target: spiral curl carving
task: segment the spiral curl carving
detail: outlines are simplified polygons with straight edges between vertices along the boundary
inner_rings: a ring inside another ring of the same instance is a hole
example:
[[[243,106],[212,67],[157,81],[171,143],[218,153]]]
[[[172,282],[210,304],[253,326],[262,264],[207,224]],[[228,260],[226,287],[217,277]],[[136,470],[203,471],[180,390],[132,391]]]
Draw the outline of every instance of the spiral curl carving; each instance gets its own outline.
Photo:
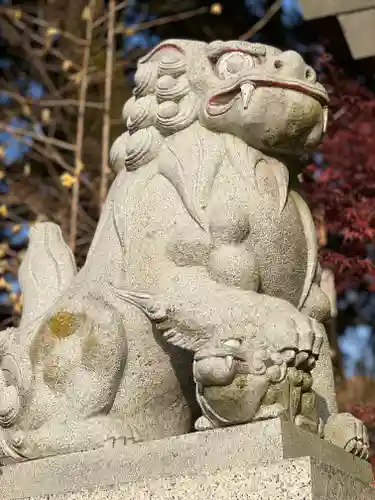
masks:
[[[156,97],[158,102],[162,102],[168,100],[177,101],[181,99],[189,93],[190,89],[189,81],[186,76],[182,76],[177,79],[175,79],[169,75],[166,75],[160,78],[159,77],[156,87]]]
[[[162,142],[159,132],[153,127],[149,127],[146,129],[142,129],[130,136],[126,146],[126,151],[125,166],[128,171],[133,171],[153,160],[158,154]]]
[[[164,54],[156,61],[146,61],[139,64],[135,77],[135,87],[133,91],[133,97],[126,102],[122,111],[122,117],[127,127],[128,131],[120,136],[113,144],[110,154],[110,165],[117,172],[124,168],[129,171],[134,171],[156,158],[165,137],[188,127],[198,118],[198,98],[191,90],[190,84],[186,75],[187,67],[184,55],[176,51],[171,50]]]
[[[144,128],[154,125],[157,106],[155,96],[149,95],[138,99],[134,102],[132,107],[129,111],[126,123],[130,134],[132,134],[137,131]]]
[[[191,92],[187,96],[182,99],[179,104],[178,113],[171,116],[165,116],[164,107],[158,113],[156,117],[156,128],[160,131],[162,135],[167,136],[181,130],[185,129],[197,119],[198,115],[198,107],[199,101],[197,96]]]
[[[159,63],[158,68],[158,76],[169,75],[176,77],[181,75],[186,72],[187,68],[186,62],[182,54],[175,52],[171,52],[164,55]]]
[[[135,86],[133,90],[133,94],[136,98],[143,97],[154,92],[157,79],[157,66],[152,63],[147,63],[149,64],[140,65],[135,75]]]

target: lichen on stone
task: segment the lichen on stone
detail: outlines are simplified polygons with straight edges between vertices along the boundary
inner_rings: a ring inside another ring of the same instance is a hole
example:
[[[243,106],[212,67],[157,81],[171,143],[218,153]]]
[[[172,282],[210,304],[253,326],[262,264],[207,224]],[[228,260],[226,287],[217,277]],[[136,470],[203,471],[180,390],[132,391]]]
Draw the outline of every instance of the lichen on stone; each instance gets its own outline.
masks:
[[[48,320],[48,325],[53,336],[60,338],[66,338],[73,334],[76,330],[79,325],[79,321],[76,315],[70,312],[66,311],[58,311]]]

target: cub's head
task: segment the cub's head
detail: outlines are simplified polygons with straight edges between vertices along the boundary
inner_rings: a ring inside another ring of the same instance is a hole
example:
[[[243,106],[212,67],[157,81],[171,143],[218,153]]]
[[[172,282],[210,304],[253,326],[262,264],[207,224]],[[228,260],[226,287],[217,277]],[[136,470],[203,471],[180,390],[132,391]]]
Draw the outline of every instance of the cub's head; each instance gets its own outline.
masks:
[[[230,42],[213,42],[206,47],[206,56],[211,72],[210,84],[204,95],[200,118],[207,128],[218,131],[229,132],[241,138],[250,145],[258,149],[291,154],[299,154],[318,145],[326,128],[328,112],[328,95],[322,85],[317,82],[315,71],[304,63],[300,55],[292,51],[281,52],[273,47],[237,41]]]
[[[123,113],[128,127],[127,160],[129,169],[140,163],[134,159],[142,152],[157,151],[157,145],[162,138],[185,129],[197,120],[206,128],[215,132],[236,135],[251,147],[273,154],[291,154],[300,155],[318,144],[326,128],[328,108],[328,96],[323,86],[316,81],[315,71],[304,63],[300,55],[292,51],[282,52],[270,46],[240,41],[217,41],[207,44],[203,42],[184,40],[169,40],[160,44],[138,62],[133,97],[125,104]]]

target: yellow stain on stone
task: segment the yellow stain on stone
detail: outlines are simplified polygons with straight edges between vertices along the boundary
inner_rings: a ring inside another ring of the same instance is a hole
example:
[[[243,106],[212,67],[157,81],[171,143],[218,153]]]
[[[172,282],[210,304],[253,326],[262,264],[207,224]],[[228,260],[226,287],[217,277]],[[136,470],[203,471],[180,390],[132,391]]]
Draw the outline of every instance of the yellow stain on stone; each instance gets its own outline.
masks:
[[[66,338],[73,334],[76,330],[79,324],[78,318],[72,313],[65,311],[59,311],[50,318],[48,322],[48,325],[53,336],[59,338]]]

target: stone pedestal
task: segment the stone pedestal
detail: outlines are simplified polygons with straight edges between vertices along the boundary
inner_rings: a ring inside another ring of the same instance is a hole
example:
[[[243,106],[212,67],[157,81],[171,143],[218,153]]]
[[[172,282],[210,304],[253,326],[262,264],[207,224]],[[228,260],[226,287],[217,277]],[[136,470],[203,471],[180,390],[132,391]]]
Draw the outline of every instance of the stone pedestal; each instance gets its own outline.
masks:
[[[254,424],[187,435],[178,437],[126,446],[122,443],[116,442],[100,450],[58,456],[2,467],[0,481],[1,500],[27,499],[35,500],[207,500],[375,500],[375,489],[368,484],[373,480],[370,465],[323,441],[280,420],[273,420]]]

